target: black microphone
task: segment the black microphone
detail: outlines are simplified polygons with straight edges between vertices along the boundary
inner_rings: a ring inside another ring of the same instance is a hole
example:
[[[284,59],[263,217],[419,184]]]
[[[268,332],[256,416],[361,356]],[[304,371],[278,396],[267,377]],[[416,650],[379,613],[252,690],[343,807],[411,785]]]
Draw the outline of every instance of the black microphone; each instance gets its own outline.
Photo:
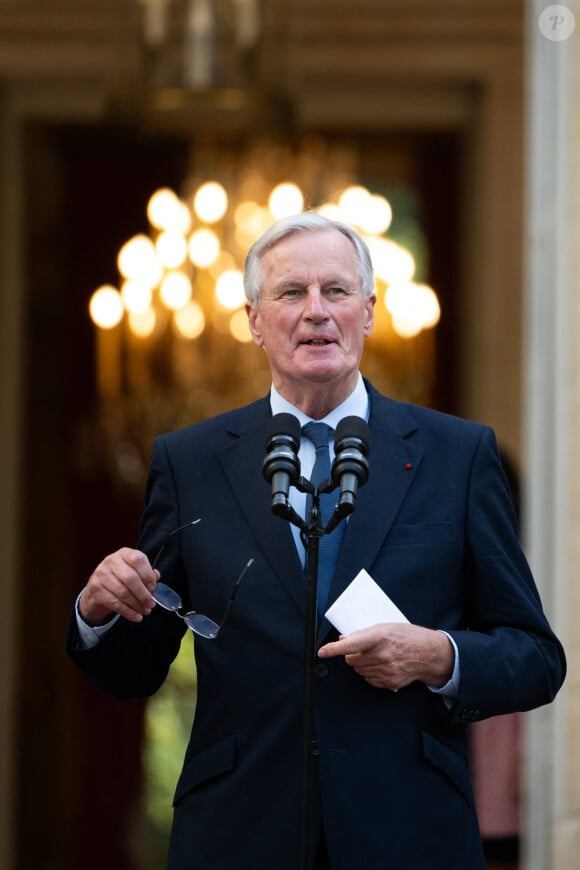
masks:
[[[272,417],[268,429],[266,439],[266,454],[263,464],[263,474],[266,481],[272,485],[272,512],[279,515],[287,516],[290,509],[288,499],[290,485],[295,485],[298,481],[300,470],[300,465],[298,454],[301,438],[301,427],[299,421],[294,415],[287,413],[281,413]]]
[[[340,488],[338,503],[326,529],[327,533],[331,532],[342,519],[354,511],[358,487],[364,485],[368,479],[369,471],[368,455],[370,435],[368,426],[365,420],[357,416],[350,416],[341,420],[336,427],[334,443],[335,455],[332,467],[332,482]]]

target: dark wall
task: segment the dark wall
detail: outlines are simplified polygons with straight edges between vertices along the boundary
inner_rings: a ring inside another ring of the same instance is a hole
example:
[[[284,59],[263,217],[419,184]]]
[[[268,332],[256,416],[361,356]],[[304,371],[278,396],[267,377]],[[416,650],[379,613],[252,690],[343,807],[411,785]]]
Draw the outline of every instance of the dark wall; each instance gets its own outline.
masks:
[[[69,610],[89,573],[106,553],[135,541],[142,496],[118,485],[94,460],[98,451],[90,435],[96,409],[93,331],[86,307],[91,294],[100,283],[117,281],[115,259],[117,248],[131,235],[145,228],[145,203],[156,186],[177,184],[185,169],[186,150],[179,143],[144,138],[128,130],[32,128],[27,136],[26,245],[27,292],[26,322],[27,344],[24,467],[25,495],[21,592],[23,620],[20,678],[18,781],[20,790],[17,836],[18,863],[22,870],[44,867],[129,870],[128,841],[139,799],[143,701],[119,703],[90,686],[63,654]]]

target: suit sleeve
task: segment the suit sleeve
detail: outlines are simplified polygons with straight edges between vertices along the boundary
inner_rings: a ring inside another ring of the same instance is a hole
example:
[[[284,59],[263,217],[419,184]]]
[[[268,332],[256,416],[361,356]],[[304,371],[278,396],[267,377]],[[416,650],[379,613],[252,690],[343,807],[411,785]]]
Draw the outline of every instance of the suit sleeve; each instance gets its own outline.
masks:
[[[71,616],[66,643],[67,653],[94,684],[119,698],[142,697],[151,695],[163,684],[172,662],[179,650],[181,639],[186,630],[183,622],[172,613],[157,607],[139,624],[120,618],[111,628],[96,646],[89,649],[84,648],[80,639],[75,614]],[[155,443],[151,460],[146,495],[146,507],[142,518],[138,547],[152,559],[169,532],[185,522],[178,515],[170,463],[162,439],[158,439]],[[172,542],[163,555],[163,559],[158,566],[167,582],[183,594],[184,582],[178,542]]]
[[[452,717],[460,721],[473,721],[509,712],[529,710],[552,701],[565,678],[566,664],[563,649],[550,627],[543,611],[538,592],[525,556],[519,542],[517,525],[494,434],[490,429],[484,427],[475,450],[469,479],[465,531],[465,589],[468,630],[450,632],[458,647],[461,666],[461,679],[459,695],[452,709]]]

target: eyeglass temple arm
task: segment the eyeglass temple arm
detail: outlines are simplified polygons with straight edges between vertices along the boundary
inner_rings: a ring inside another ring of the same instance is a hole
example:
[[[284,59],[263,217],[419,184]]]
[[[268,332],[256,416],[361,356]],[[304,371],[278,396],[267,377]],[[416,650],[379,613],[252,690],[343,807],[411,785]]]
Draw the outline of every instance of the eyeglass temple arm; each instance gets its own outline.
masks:
[[[157,564],[167,545],[172,536],[183,530],[185,528],[189,526],[194,525],[200,522],[202,518],[198,518],[194,520],[186,523],[175,529],[169,533],[160,548],[157,552],[151,565],[152,569],[155,569]]]
[[[220,625],[220,629],[223,628],[233,603],[239,586],[248,569],[249,569],[255,560],[252,556],[248,561],[244,567],[237,580],[234,586],[232,593],[228,602]]]

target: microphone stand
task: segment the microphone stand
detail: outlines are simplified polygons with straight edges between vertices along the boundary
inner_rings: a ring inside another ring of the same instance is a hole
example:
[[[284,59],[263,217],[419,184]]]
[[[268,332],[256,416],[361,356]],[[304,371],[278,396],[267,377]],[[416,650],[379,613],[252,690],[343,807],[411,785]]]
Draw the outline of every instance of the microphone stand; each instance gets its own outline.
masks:
[[[331,532],[353,509],[349,506],[337,505],[326,529],[322,525],[319,497],[321,493],[329,492],[336,487],[331,477],[316,487],[308,480],[301,476],[295,484],[297,489],[312,496],[312,504],[306,522],[297,514],[287,501],[279,501],[271,507],[273,512],[299,528],[306,552],[306,581],[304,657],[302,751],[300,797],[298,870],[307,870],[308,861],[309,807],[310,784],[312,768],[312,759],[319,753],[314,738],[313,678],[315,663],[317,624],[318,622],[317,601],[319,551],[320,540],[323,535]]]
[[[263,474],[272,487],[272,513],[299,527],[306,554],[306,592],[305,615],[302,756],[300,791],[299,870],[307,870],[309,822],[308,818],[312,758],[319,754],[314,735],[313,677],[315,666],[316,640],[318,618],[317,603],[319,557],[319,544],[322,536],[330,533],[348,516],[354,511],[357,487],[365,483],[368,477],[368,426],[361,418],[354,416],[344,418],[337,426],[335,436],[336,453],[329,478],[316,486],[299,474],[298,452],[301,433],[299,421],[291,414],[282,413],[272,418],[266,441],[267,454],[263,466]],[[340,480],[340,496],[326,527],[322,525],[319,494],[331,492],[336,486],[335,480]],[[305,522],[291,506],[288,495],[290,485],[312,496],[312,503]]]

